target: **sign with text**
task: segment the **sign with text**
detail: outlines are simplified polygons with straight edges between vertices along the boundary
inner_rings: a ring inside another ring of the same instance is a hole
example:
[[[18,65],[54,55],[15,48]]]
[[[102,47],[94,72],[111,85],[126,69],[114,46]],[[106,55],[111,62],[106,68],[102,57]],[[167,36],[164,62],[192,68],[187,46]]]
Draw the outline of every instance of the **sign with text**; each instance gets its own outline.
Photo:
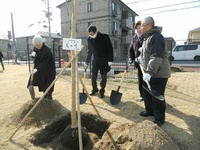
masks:
[[[63,38],[63,50],[80,50],[81,49],[82,41],[81,39],[77,39],[67,38]]]

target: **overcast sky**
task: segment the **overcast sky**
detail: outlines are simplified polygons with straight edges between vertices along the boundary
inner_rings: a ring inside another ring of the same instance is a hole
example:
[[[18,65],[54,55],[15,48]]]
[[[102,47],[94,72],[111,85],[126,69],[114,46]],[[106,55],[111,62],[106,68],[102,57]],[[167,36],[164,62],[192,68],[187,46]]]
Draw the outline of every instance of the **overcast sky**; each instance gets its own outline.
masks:
[[[189,31],[197,28],[200,27],[200,0],[147,0],[121,0],[125,3],[131,8],[139,15],[136,19],[136,20],[140,20],[145,17],[147,16],[151,16],[154,18],[156,26],[162,26],[163,28],[162,34],[166,37],[173,37],[177,42],[178,43],[183,44],[183,42],[187,39],[188,33]]]
[[[136,16],[136,21],[141,19],[147,16],[152,16],[155,20],[156,26],[162,26],[163,30],[162,34],[166,37],[173,37],[177,42],[182,43],[187,39],[188,32],[193,29],[200,27],[200,0],[167,0],[169,1],[163,0],[121,0],[126,4],[134,11],[140,16]],[[13,14],[14,24],[16,36],[25,35],[29,33],[34,31],[36,32],[40,30],[48,32],[48,27],[46,30],[43,26],[45,23],[37,23],[45,21],[48,26],[48,21],[43,10],[47,12],[47,5],[41,3],[41,0],[5,0],[0,6],[0,34],[7,34],[7,30],[11,30],[11,11]],[[51,32],[61,32],[60,19],[60,10],[56,6],[60,4],[66,0],[49,0],[50,6],[51,8],[51,12],[53,12],[51,26]],[[27,27],[32,24],[34,24],[30,27]]]

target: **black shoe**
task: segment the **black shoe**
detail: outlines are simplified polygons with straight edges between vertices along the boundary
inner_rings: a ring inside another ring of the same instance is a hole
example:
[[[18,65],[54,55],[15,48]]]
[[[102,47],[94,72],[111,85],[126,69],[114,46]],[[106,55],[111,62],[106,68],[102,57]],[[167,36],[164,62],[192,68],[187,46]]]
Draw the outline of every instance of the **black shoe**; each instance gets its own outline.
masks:
[[[142,111],[141,113],[140,111],[140,116],[144,117],[153,116],[153,113],[146,111]]]
[[[52,93],[47,93],[44,98],[45,98],[49,100],[53,100],[52,95]]]
[[[95,95],[96,92],[97,94],[98,90],[99,89],[95,90],[92,90],[90,93],[90,95]]]
[[[164,123],[164,121],[160,121],[154,120],[153,122],[159,126],[163,125]]]
[[[105,90],[104,89],[100,89],[100,94],[101,98],[105,98],[104,97]]]

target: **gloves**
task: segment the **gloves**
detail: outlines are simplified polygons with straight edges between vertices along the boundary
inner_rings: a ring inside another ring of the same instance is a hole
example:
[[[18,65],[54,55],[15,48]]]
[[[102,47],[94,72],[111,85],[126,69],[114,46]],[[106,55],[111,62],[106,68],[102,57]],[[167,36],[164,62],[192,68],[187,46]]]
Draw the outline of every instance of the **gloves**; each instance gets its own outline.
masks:
[[[138,50],[140,53],[142,52],[142,48],[141,46]]]
[[[33,69],[32,74],[35,74],[38,70],[37,69]]]
[[[127,58],[127,62],[128,64],[132,64],[132,59],[131,58]]]
[[[108,65],[111,66],[112,64],[112,62],[108,62]]]
[[[31,54],[32,57],[35,57],[37,55],[35,51],[34,50]]]
[[[83,66],[84,64],[84,68],[87,68],[88,67],[88,63],[86,62],[84,62]]]
[[[144,73],[143,76],[143,80],[146,81],[150,81],[151,77],[152,76],[148,73]]]
[[[135,62],[139,64],[140,62],[138,57],[136,57],[135,60]]]

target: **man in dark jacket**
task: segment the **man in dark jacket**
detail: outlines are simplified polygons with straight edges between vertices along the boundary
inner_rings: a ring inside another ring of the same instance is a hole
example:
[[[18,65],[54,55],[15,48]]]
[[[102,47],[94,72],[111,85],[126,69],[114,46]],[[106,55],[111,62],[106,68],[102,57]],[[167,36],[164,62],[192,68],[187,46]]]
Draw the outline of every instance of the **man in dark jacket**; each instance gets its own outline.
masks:
[[[168,53],[166,49],[165,51],[165,42],[164,38],[161,33],[161,28],[155,26],[154,23],[154,19],[151,17],[146,17],[146,18],[142,20],[141,29],[143,40],[142,51],[140,56],[139,59],[143,68],[144,68],[145,73],[143,75],[144,85],[147,89],[147,84],[145,84],[145,82],[150,84],[151,91],[153,91],[159,94],[164,96],[166,86],[168,79],[171,75],[170,70],[170,65],[168,59]],[[141,112],[140,115],[144,117],[150,116],[154,116],[154,120],[153,122],[160,126],[165,123],[165,114],[166,104],[165,99],[163,100],[162,101],[151,95],[147,90],[143,89],[143,95],[145,107],[145,111]]]
[[[4,57],[1,51],[0,52],[0,60],[2,67],[3,70],[5,70],[3,62],[3,59]]]
[[[96,27],[94,26],[89,26],[88,29],[89,37],[87,38],[88,46],[88,50],[87,52],[86,63],[84,64],[89,65],[87,64],[91,62],[92,53],[93,54],[92,67],[92,80],[91,78],[92,84],[92,88],[93,88],[90,94],[91,95],[93,95],[100,90],[98,88],[97,85],[97,78],[98,72],[100,69],[101,79],[100,84],[101,88],[100,91],[100,95],[103,99],[104,96],[107,79],[107,74],[110,70],[110,67],[113,61],[113,49],[111,41],[108,35],[98,32]]]
[[[143,76],[140,68],[138,63],[134,60],[138,57],[139,57],[140,53],[139,49],[142,45],[141,30],[141,21],[138,21],[135,25],[134,27],[136,31],[136,33],[132,38],[128,51],[128,57],[127,62],[130,64],[132,64],[133,61],[136,69],[137,67],[138,83],[138,87],[140,95],[140,98],[137,100],[141,101],[143,100],[142,87],[143,80],[142,76]]]
[[[34,74],[33,83],[34,86],[38,86],[39,91],[45,92],[46,90],[55,78],[56,72],[55,65],[55,61],[52,53],[49,47],[47,47],[43,41],[42,37],[40,35],[36,35],[33,39],[32,42],[34,46],[34,50],[31,55],[34,59],[34,69],[32,73]],[[52,93],[54,90],[54,85],[45,96],[46,99],[52,100]],[[30,85],[30,82],[29,83]]]

